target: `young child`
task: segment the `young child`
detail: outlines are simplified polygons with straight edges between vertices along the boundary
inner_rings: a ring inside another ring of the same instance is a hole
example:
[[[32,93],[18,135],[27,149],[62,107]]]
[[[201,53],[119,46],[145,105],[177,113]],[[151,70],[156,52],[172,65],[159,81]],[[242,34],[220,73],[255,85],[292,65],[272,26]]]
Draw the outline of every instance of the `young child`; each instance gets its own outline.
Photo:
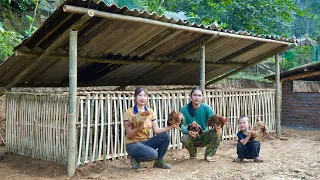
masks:
[[[237,152],[238,158],[237,156],[236,162],[242,162],[244,158],[245,159],[254,159],[254,162],[263,162],[263,159],[259,156],[260,148],[260,142],[258,141],[253,141],[253,139],[251,137],[251,132],[248,130],[249,126],[249,118],[246,116],[241,116],[238,120],[238,126],[240,130],[237,134],[238,139],[237,148]]]

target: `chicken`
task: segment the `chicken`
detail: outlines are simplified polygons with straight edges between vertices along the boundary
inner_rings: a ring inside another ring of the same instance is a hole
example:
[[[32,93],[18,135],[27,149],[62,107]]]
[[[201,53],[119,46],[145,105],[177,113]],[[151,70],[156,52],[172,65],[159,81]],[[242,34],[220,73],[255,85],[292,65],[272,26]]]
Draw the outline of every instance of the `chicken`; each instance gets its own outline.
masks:
[[[169,116],[167,122],[167,126],[172,126],[170,125],[174,124],[174,127],[179,129],[180,131],[181,129],[180,127],[183,121],[183,115],[179,112],[173,111],[169,113]]]
[[[208,121],[208,126],[213,127],[216,125],[219,126],[221,126],[221,130],[223,127],[227,122],[227,118],[223,116],[216,114],[212,116],[211,116]]]
[[[192,131],[196,133],[198,135],[199,135],[203,134],[203,130],[200,125],[195,122],[197,121],[193,121],[190,125],[188,125],[187,129],[190,131]]]
[[[130,120],[129,118],[129,124],[130,124],[132,129],[134,129],[138,127],[142,124],[143,124],[146,119],[149,114],[150,116],[150,113],[148,112],[139,112],[139,113],[134,115]]]
[[[268,135],[267,132],[266,126],[264,122],[257,120],[253,127],[251,131],[251,136],[254,141],[261,141],[259,140],[263,141],[266,136]]]

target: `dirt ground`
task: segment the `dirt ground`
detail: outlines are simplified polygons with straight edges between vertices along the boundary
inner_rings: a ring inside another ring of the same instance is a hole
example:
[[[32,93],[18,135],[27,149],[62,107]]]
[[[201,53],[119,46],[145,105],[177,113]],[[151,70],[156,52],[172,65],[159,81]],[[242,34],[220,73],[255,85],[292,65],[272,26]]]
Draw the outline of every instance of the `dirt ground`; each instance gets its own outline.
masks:
[[[203,158],[204,149],[200,149],[200,153],[197,160],[189,160],[187,150],[171,150],[165,155],[165,160],[173,165],[172,169],[168,170],[152,168],[152,163],[143,163],[142,165],[148,167],[138,170],[134,170],[129,167],[129,160],[125,159],[88,164],[77,169],[76,174],[73,178],[68,178],[65,174],[66,167],[55,163],[30,158],[9,153],[5,153],[2,146],[1,152],[6,157],[0,164],[0,179],[6,180],[19,179],[115,179],[269,179],[320,179],[320,129],[294,128],[282,127],[282,130],[284,139],[279,139],[269,140],[261,143],[261,154],[265,161],[262,163],[256,163],[249,161],[238,163],[232,162],[236,155],[236,141],[222,141],[216,156],[216,162],[207,163]]]

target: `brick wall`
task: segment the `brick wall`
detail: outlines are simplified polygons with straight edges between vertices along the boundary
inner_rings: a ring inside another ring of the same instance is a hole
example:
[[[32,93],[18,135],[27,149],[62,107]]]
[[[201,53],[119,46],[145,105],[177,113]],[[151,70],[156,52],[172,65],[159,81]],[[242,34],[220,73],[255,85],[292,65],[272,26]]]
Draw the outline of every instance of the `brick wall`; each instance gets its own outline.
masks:
[[[284,81],[282,85],[282,109],[281,120],[283,125],[301,125],[320,128],[320,93],[316,92],[293,92],[293,81]]]

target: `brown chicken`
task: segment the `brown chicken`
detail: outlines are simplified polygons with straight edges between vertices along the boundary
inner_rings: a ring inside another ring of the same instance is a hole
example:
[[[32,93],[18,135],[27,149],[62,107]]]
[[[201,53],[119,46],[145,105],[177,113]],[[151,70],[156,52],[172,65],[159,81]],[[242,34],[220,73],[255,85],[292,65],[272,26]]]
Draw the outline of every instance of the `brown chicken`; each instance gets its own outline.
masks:
[[[198,135],[199,135],[203,134],[203,130],[200,125],[195,122],[197,121],[193,121],[187,128],[189,131],[193,131],[194,132]]]
[[[223,116],[216,114],[212,116],[211,116],[208,121],[208,126],[213,127],[215,126],[213,125],[218,125],[218,126],[220,125],[222,130],[223,126],[227,123],[227,118]]]
[[[150,113],[148,112],[139,112],[139,113],[134,115],[130,120],[129,118],[129,124],[130,124],[132,129],[139,127],[142,123],[143,124],[146,119],[149,114],[150,116]]]
[[[257,120],[253,127],[251,131],[251,136],[254,141],[259,141],[259,140],[263,141],[266,136],[268,135],[267,132],[266,126],[264,122]]]
[[[174,127],[179,129],[180,131],[181,129],[180,127],[183,121],[183,115],[179,112],[173,111],[169,113],[169,116],[167,122],[167,126],[172,126],[170,125],[174,124]]]

